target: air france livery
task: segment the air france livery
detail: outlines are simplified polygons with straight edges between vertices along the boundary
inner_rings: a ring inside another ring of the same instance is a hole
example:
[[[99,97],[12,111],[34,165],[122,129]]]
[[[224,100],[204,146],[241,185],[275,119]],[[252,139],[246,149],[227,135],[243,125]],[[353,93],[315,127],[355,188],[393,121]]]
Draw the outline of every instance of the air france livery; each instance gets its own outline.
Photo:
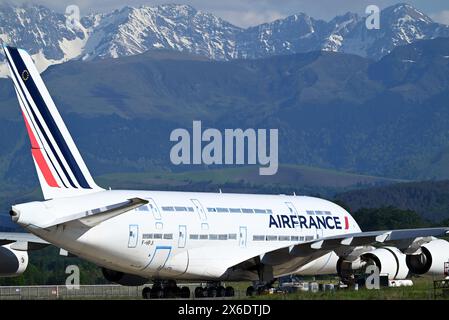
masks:
[[[141,285],[151,280],[153,286],[146,286],[142,293],[144,298],[153,298],[180,296],[187,297],[191,294],[187,287],[177,288],[176,281],[199,281],[208,285],[196,287],[194,294],[198,297],[234,296],[234,288],[225,286],[225,281],[254,281],[246,292],[250,295],[268,288],[279,277],[292,274],[306,275],[337,274],[348,282],[355,272],[373,263],[391,279],[404,279],[413,274],[443,276],[445,264],[449,257],[449,242],[436,238],[446,234],[449,228],[436,228],[363,232],[350,214],[340,206],[323,199],[301,196],[119,190],[105,190],[95,183],[37,70],[29,54],[18,48],[4,47],[6,59],[30,141],[31,152],[45,200],[12,205],[10,213],[12,219],[31,234],[1,234],[0,265],[9,266],[0,270],[3,275],[17,275],[27,267],[27,251],[50,244],[60,248],[62,253],[74,255],[92,262],[101,268],[106,279],[124,285]]]

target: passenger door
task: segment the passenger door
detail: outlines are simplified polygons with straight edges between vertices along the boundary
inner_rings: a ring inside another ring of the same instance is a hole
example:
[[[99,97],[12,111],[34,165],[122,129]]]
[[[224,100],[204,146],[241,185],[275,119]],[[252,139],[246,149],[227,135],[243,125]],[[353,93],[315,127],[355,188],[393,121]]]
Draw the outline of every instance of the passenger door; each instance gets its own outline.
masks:
[[[153,215],[156,220],[160,220],[161,219],[161,215],[158,207],[153,199],[149,198],[146,199],[149,201],[148,205],[150,209],[150,210],[153,214]]]
[[[187,233],[187,229],[185,225],[180,225],[179,228],[179,232],[178,247],[180,248],[184,248],[186,244]]]
[[[247,227],[245,226],[240,226],[239,235],[239,247],[244,248],[246,247],[247,243]]]
[[[195,207],[195,209],[200,218],[201,221],[205,221],[207,220],[207,216],[205,211],[203,207],[200,202],[196,199],[191,199],[191,200]]]
[[[152,272],[157,272],[164,268],[170,256],[171,250],[171,246],[157,246],[152,254],[149,255],[149,260],[150,258],[148,265],[143,269],[154,271]]]
[[[132,224],[134,225],[129,225],[129,233],[128,248],[134,248],[137,246],[138,236],[138,225],[136,225]]]
[[[290,202],[285,202],[285,203],[289,210],[289,214],[298,216],[298,213],[294,205]]]

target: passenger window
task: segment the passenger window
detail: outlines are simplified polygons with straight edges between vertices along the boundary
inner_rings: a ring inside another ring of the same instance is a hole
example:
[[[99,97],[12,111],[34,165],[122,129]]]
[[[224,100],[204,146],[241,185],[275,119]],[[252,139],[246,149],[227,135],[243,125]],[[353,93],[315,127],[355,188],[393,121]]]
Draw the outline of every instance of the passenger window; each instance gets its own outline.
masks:
[[[241,213],[241,209],[239,208],[231,208],[229,209],[230,213]]]

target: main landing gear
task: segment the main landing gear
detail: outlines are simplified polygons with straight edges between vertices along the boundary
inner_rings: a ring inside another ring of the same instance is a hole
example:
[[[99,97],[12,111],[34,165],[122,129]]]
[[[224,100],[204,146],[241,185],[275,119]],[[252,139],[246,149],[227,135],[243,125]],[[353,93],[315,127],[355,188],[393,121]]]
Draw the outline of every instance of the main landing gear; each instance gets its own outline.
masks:
[[[169,280],[171,281],[155,281],[152,287],[145,287],[142,291],[142,297],[145,299],[152,299],[173,298],[183,298],[187,299],[190,298],[190,290],[187,286],[181,287],[177,286],[176,281]]]
[[[227,286],[229,287],[225,287],[219,283],[207,283],[209,284],[205,287],[196,287],[195,290],[194,295],[195,293],[195,298],[206,298],[227,297],[231,297],[235,296],[235,291],[233,287]]]
[[[261,295],[268,293],[273,287],[273,285],[276,280],[273,275],[273,270],[272,266],[263,264],[262,263],[258,265],[258,273],[259,281],[253,281],[253,285],[248,287],[246,291],[246,296],[250,296]]]
[[[273,287],[273,283],[275,282],[275,278],[274,280],[268,282],[254,281],[252,286],[249,286],[246,291],[246,296],[250,297],[252,296],[268,294]]]
[[[181,298],[187,299],[190,298],[190,290],[187,286],[181,287],[177,286],[176,281],[171,280],[169,281],[154,281],[152,288],[146,286],[142,291],[142,296],[144,299]],[[227,297],[231,297],[235,296],[235,292],[234,288],[229,286],[225,288],[220,282],[215,282],[213,283],[208,283],[206,287],[196,287],[194,293],[194,298],[204,298]]]

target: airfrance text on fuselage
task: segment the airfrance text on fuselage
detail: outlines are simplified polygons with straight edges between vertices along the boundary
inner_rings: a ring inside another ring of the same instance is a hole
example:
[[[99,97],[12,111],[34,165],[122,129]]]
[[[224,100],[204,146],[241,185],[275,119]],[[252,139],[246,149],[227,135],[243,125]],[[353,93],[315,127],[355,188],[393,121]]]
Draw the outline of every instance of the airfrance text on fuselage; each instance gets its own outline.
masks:
[[[313,216],[291,215],[270,215],[269,224],[269,228],[294,228],[309,229],[313,228],[318,229],[342,229],[342,225],[339,217],[335,216]]]

